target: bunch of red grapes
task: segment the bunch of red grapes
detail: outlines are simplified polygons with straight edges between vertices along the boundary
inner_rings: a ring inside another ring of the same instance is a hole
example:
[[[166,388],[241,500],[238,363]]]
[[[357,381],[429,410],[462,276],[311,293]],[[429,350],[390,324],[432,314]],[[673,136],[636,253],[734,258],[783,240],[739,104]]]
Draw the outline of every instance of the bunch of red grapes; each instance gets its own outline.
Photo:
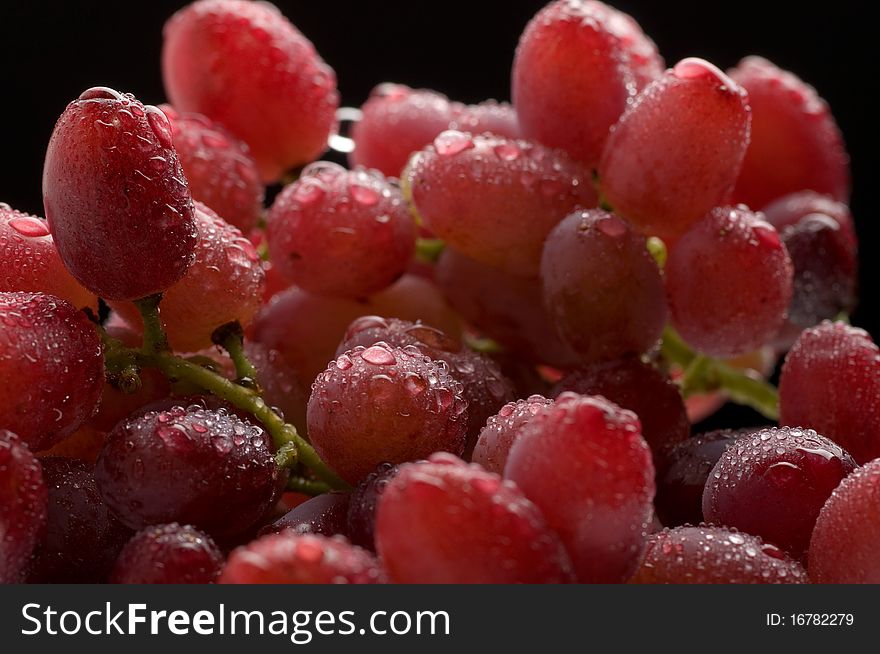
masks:
[[[199,0],[174,14],[165,25],[162,70],[169,103],[156,108],[110,88],[92,87],[66,106],[49,141],[43,176],[45,220],[0,204],[0,582],[229,583],[880,583],[880,352],[868,333],[847,324],[857,293],[857,242],[849,210],[849,158],[829,108],[812,87],[763,58],[749,57],[727,73],[696,57],[668,66],[634,19],[597,0],[554,0],[525,27],[512,64],[512,103],[461,104],[433,91],[381,83],[360,111],[340,110],[335,76],[310,43],[274,6],[241,0]],[[780,426],[697,434],[691,426],[730,399],[753,406]],[[340,140],[350,145],[349,168],[317,159]],[[786,352],[778,392],[765,378]],[[339,116],[355,119],[349,138],[339,135]]]

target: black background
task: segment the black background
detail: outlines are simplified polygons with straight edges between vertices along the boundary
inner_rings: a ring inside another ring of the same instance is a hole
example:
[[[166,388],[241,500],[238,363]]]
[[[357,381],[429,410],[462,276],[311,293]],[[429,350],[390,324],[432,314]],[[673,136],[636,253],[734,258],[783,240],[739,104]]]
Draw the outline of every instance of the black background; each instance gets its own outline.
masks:
[[[872,252],[880,240],[880,227],[875,216],[877,117],[868,96],[876,93],[876,36],[869,33],[873,22],[866,14],[867,2],[852,0],[816,3],[763,0],[710,1],[706,0],[616,0],[613,4],[636,17],[670,64],[686,56],[703,56],[725,69],[747,54],[762,54],[812,83],[829,102],[846,138],[853,161],[854,183],[853,203],[862,249],[862,301],[854,322],[880,335],[880,303],[873,297],[874,281],[880,268],[880,258]],[[0,199],[22,210],[42,214],[40,186],[43,153],[55,121],[68,101],[90,86],[104,85],[132,92],[147,103],[164,101],[159,62],[162,24],[184,2],[5,1],[0,9]],[[437,89],[458,100],[473,102],[489,98],[508,99],[510,67],[516,42],[528,19],[544,4],[543,0],[369,0],[338,0],[334,1],[276,0],[284,12],[314,43],[326,61],[336,70],[344,105],[360,105],[375,84],[388,80]]]

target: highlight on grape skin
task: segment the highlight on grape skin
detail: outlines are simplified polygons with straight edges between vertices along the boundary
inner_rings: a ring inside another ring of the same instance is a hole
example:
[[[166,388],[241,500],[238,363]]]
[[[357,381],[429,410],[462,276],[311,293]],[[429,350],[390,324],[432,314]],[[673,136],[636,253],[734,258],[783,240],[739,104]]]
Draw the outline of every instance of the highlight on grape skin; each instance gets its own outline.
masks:
[[[859,299],[860,215],[852,214],[850,158],[831,108],[806,79],[749,53],[729,72],[699,57],[670,64],[634,17],[598,0],[552,0],[525,25],[510,58],[510,99],[432,87],[436,80],[338,80],[328,64],[334,45],[267,2],[196,0],[152,29],[167,98],[128,95],[98,84],[58,107],[42,170],[42,208],[0,203],[0,583],[240,584],[627,583],[637,584],[880,583],[880,351],[869,333],[848,323]],[[374,89],[365,97],[341,97],[339,89]],[[726,402],[742,406],[731,420]]]

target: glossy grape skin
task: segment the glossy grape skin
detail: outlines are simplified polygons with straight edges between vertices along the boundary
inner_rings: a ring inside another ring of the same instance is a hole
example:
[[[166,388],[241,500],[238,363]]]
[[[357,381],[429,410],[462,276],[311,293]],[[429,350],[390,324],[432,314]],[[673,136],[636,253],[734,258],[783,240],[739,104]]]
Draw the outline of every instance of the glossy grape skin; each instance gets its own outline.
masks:
[[[775,228],[764,220],[762,215],[741,207],[717,207],[687,231],[670,249],[665,269],[667,291],[672,321],[676,329],[689,345],[709,355],[728,358],[758,349],[780,331],[791,299],[794,273],[791,260]]]
[[[239,0],[199,0],[178,11],[166,23],[163,34],[162,69],[164,85],[172,105],[180,111],[200,113],[223,125],[249,145],[264,182],[276,182],[288,170],[313,160],[325,151],[328,138],[336,128],[335,112],[339,103],[335,73],[324,63],[309,40],[287,20],[275,6],[267,2],[256,3]]]
[[[514,139],[522,137],[516,113],[513,107],[507,103],[500,103],[494,100],[488,100],[478,104],[465,106],[450,124],[450,128],[474,134],[491,133],[505,138]],[[420,149],[429,143],[430,139],[416,149]]]
[[[314,534],[299,534],[289,530],[278,534],[270,534],[232,552],[218,582],[222,584],[367,584],[384,583],[385,575],[375,557],[367,551],[352,545],[342,536],[331,537]]]
[[[818,326],[804,331],[786,356],[780,379],[780,424],[801,426],[815,430],[833,440],[851,454],[858,463],[863,464],[880,456],[880,351],[866,331],[844,324],[825,321]]]
[[[265,191],[255,162],[247,145],[228,132],[223,126],[198,113],[179,113],[168,104],[159,106],[171,123],[174,146],[187,179],[193,199],[207,205],[226,221],[246,234],[256,226],[261,216]]]
[[[568,391],[584,395],[600,395],[621,407],[635,413],[641,422],[642,434],[651,449],[656,466],[668,448],[690,437],[690,424],[681,394],[678,388],[669,378],[656,368],[634,357],[581,367],[571,372],[556,384],[552,393],[554,397]]]
[[[703,496],[703,517],[708,522],[735,528],[756,535],[798,557],[805,553],[817,516],[824,503],[841,481],[857,467],[851,456],[834,443],[810,430],[784,427],[764,429],[736,440],[721,456],[708,478]]]
[[[506,404],[496,415],[490,417],[481,431],[472,456],[472,462],[480,465],[489,472],[503,474],[511,447],[525,426],[536,415],[554,402],[540,395],[532,395],[526,399]]]
[[[352,543],[370,551],[375,551],[375,524],[379,500],[390,482],[400,472],[400,466],[388,463],[383,463],[361,481],[352,493],[348,508],[346,531],[348,536]]]
[[[314,383],[307,411],[308,431],[311,442],[322,459],[349,483],[357,483],[382,462],[400,463],[419,459],[441,450],[461,455],[465,446],[467,423],[467,403],[462,397],[462,386],[450,374],[445,363],[433,361],[414,347],[400,349],[381,343],[367,348],[357,347],[334,360]]]
[[[14,210],[7,204],[0,202],[0,272],[0,292],[26,291],[46,293],[67,301],[77,308],[97,308],[97,298],[78,283],[68,272],[60,258],[46,222],[38,217]]]
[[[345,492],[331,492],[313,497],[298,505],[270,524],[264,527],[259,531],[261,536],[272,533],[280,533],[287,530],[291,530],[299,534],[312,533],[327,536],[339,535],[347,536],[347,522],[351,493]]]
[[[421,320],[440,329],[453,338],[461,336],[461,326],[459,318],[446,303],[436,286],[429,281],[412,275],[405,275],[389,288],[363,301],[318,296],[294,287],[280,293],[257,315],[250,333],[253,339],[280,353],[291,367],[295,370],[304,384],[310,384],[333,358],[337,347],[350,323],[357,318],[366,315],[379,315],[415,321]]]
[[[47,526],[43,537],[36,547],[33,558],[28,567],[28,583],[102,583],[106,581],[118,554],[131,534],[130,530],[120,523],[102,500],[95,481],[91,465],[82,461],[57,457],[42,457],[40,461],[44,482],[48,490]]]
[[[511,483],[473,464],[469,465],[449,454],[435,454],[428,461],[405,465],[390,482],[380,498],[375,528],[377,549],[392,581],[399,583],[564,583],[572,580],[570,563],[559,539],[550,529],[537,508]]]
[[[193,525],[219,539],[230,538],[248,529],[268,511],[283,473],[278,468],[269,447],[269,437],[264,431],[230,414],[224,409],[211,410],[198,405],[175,407],[137,414],[118,425],[109,436],[96,465],[95,475],[102,497],[124,524],[137,530],[152,524],[175,522]]]
[[[32,551],[44,533],[47,517],[47,490],[43,478],[40,463],[31,453],[23,441],[10,431],[0,428],[0,584],[17,583]]]
[[[506,403],[514,400],[515,393],[512,382],[505,377],[496,363],[487,356],[469,349],[447,336],[441,331],[422,323],[375,316],[366,316],[356,320],[349,326],[344,340],[337,349],[337,356],[358,346],[368,347],[380,342],[401,348],[414,346],[431,359],[445,362],[452,377],[462,385],[462,397],[468,404],[467,418],[468,424],[465,454],[469,456],[487,419],[494,414]]]
[[[219,575],[224,563],[223,553],[208,535],[191,526],[173,523],[147,527],[132,537],[125,545],[115,563],[110,582],[116,584],[212,584]]]
[[[667,529],[648,537],[645,557],[630,582],[637,584],[775,584],[808,583],[807,573],[802,566],[773,545],[763,543],[758,537],[721,527],[685,525],[674,529]]]
[[[460,103],[453,103],[444,95],[425,89],[413,89],[402,84],[383,83],[374,88],[369,98],[362,108],[363,116],[353,127],[351,135],[356,147],[349,157],[351,167],[360,166],[376,169],[388,176],[399,177],[412,153],[430,144],[437,135],[449,127],[450,123],[460,115],[464,108]]]
[[[435,266],[436,281],[451,305],[470,323],[517,354],[518,358],[569,368],[578,362],[577,355],[559,337],[551,319],[544,307],[541,282],[538,278],[523,277],[509,274],[465,256],[452,248],[446,247]]]
[[[811,540],[808,555],[808,567],[811,578],[815,583],[853,584],[880,583],[880,559],[877,552],[877,544],[880,539],[880,458],[867,463],[844,480],[834,491],[819,513]]]
[[[645,238],[634,231],[630,225],[616,215],[599,210],[574,212],[553,229],[545,242],[541,263],[544,302],[561,336],[578,354],[583,363],[620,358],[627,355],[639,355],[653,348],[659,340],[666,321],[667,312],[661,273],[654,259],[648,251]]]
[[[247,325],[260,309],[265,280],[265,276],[258,253],[250,241],[235,227],[226,222],[211,209],[197,201],[194,215],[198,233],[195,261],[183,277],[166,291],[160,304],[160,317],[172,348],[181,352],[193,352],[212,346],[212,333],[219,327],[233,321]],[[113,308],[132,325],[141,326],[140,314],[132,303],[112,303]]]
[[[505,467],[505,477],[515,482],[543,513],[551,529],[558,533],[571,557],[578,580],[582,583],[620,583],[629,578],[638,563],[653,512],[654,474],[650,450],[642,436],[638,417],[602,398],[563,393],[552,406],[539,413],[526,425],[514,443]]]
[[[736,181],[749,139],[751,116],[745,91],[711,64],[699,59],[685,59],[643,90],[615,126],[606,144],[599,168],[599,175],[602,194],[615,211],[632,222],[644,233],[667,238],[677,237],[714,207],[726,201]]]
[[[589,167],[596,167],[610,130],[638,90],[636,79],[625,50],[610,24],[611,10],[600,2],[561,0],[548,4],[528,24],[520,39],[515,56],[512,74],[512,96],[524,135],[548,146],[562,148]]]
[[[102,348],[96,329],[84,314],[76,311],[72,305],[55,297],[38,293],[0,293],[0,424],[16,433],[34,451],[45,449],[71,435],[94,411],[99,401],[104,380],[104,360]]]
[[[58,252],[69,271],[85,288],[107,300],[134,300],[163,291],[180,279],[193,262],[197,236],[191,195],[173,144],[170,123],[159,109],[107,88],[91,88],[70,104],[59,119],[50,139],[43,170],[43,196],[45,212]]]
[[[748,429],[740,430],[722,429],[696,435],[678,443],[665,452],[657,463],[657,490],[654,504],[656,514],[662,524],[669,527],[700,523],[703,519],[702,500],[706,481],[722,454],[729,449],[738,438],[748,436],[753,430]]]
[[[595,207],[598,201],[589,170],[559,150],[553,150],[529,141],[507,139],[491,135],[473,136],[453,129],[440,134],[431,145],[412,157],[402,181],[404,190],[427,228],[461,253],[512,274],[527,276],[537,276],[543,240],[554,226],[576,207]]]
[[[789,72],[760,57],[751,56],[742,60],[737,67],[729,71],[730,76],[748,92],[752,115],[751,139],[734,192],[734,200],[755,207],[761,207],[783,196],[807,189],[845,201],[849,199],[850,181],[849,160],[841,134],[827,104],[813,88]]]
[[[857,240],[852,213],[847,205],[828,196],[812,191],[806,190],[787,195],[765,206],[762,210],[768,222],[774,225],[780,233],[784,228],[795,224],[805,217],[811,214],[821,214],[831,217],[841,226],[853,251],[857,250]]]
[[[415,225],[398,186],[376,171],[361,169],[350,171],[330,162],[319,162],[306,167],[297,181],[287,186],[275,200],[268,214],[268,240],[271,259],[283,279],[311,293],[357,298],[365,297],[382,290],[402,276],[413,257],[415,242]]]

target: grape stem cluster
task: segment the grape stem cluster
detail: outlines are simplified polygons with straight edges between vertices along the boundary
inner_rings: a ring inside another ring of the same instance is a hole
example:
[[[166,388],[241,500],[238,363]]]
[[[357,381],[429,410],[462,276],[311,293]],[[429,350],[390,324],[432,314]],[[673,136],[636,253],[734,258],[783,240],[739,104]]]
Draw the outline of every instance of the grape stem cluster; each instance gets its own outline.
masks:
[[[214,341],[227,351],[235,366],[237,380],[229,380],[213,370],[196,362],[174,355],[170,350],[159,315],[160,294],[139,300],[136,304],[143,318],[144,334],[141,348],[130,348],[110,336],[99,327],[105,350],[105,358],[108,380],[123,391],[134,392],[141,386],[137,371],[144,368],[158,369],[172,382],[184,382],[212,394],[255,417],[265,427],[276,447],[276,461],[280,467],[293,469],[300,465],[307,467],[318,479],[292,476],[288,485],[289,489],[310,494],[318,494],[336,489],[346,489],[350,486],[324,463],[311,445],[300,434],[263,400],[253,364],[248,359],[242,346],[243,334],[239,323],[231,323],[220,328],[214,333]]]

